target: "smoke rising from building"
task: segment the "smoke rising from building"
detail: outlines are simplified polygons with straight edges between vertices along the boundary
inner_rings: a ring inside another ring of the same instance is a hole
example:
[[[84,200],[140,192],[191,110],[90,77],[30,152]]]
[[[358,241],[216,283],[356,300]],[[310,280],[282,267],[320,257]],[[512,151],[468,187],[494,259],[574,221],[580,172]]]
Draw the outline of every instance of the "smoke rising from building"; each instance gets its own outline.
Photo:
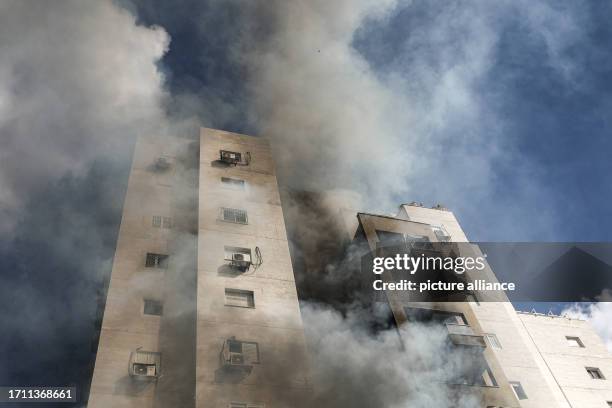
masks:
[[[544,3],[535,7],[527,3],[505,3],[496,7],[481,3],[424,7],[422,21],[411,21],[417,28],[401,45],[393,62],[384,70],[375,70],[363,53],[377,53],[363,45],[381,25],[392,22],[409,4],[404,2],[344,1],[333,2],[269,1],[248,4],[237,25],[244,22],[227,57],[245,73],[245,100],[206,99],[186,92],[171,96],[165,86],[162,59],[172,41],[162,27],[144,27],[132,13],[112,2],[35,4],[13,1],[0,5],[0,208],[3,249],[15,249],[13,238],[45,244],[56,265],[48,274],[71,270],[67,278],[88,280],[109,263],[109,258],[97,253],[96,245],[107,248],[114,232],[105,229],[119,213],[121,196],[101,174],[100,166],[121,178],[135,136],[175,127],[175,121],[197,113],[208,119],[220,111],[227,121],[246,119],[260,133],[272,138],[286,186],[322,193],[344,190],[352,208],[388,211],[404,197],[427,199],[442,197],[469,220],[507,213],[492,238],[514,236],[525,238],[551,236],[554,229],[554,205],[524,232],[513,221],[529,213],[534,203],[546,201],[546,188],[531,177],[539,169],[523,159],[513,142],[506,138],[504,114],[479,99],[480,87],[494,61],[502,27],[500,16],[514,14],[525,21],[535,38],[544,42],[550,64],[558,66],[568,81],[576,81],[578,68],[565,58],[565,50],[584,34],[580,30],[581,13],[570,14]],[[331,366],[321,368],[320,378],[332,378],[342,366],[333,357],[333,341],[350,341],[367,359],[367,344],[391,350],[391,338],[372,338],[355,328],[362,345],[354,343],[352,320],[344,321],[333,311],[305,308],[314,335],[332,323],[347,329],[336,339],[324,338],[319,345]],[[8,298],[30,306],[22,312],[41,333],[49,333],[49,315],[41,312],[42,287],[15,291],[14,275],[3,275],[1,285]],[[496,201],[494,166],[516,167],[518,184],[515,204]],[[70,193],[69,186],[96,190],[77,202],[74,195],[58,196],[46,205],[31,205],[48,198],[49,189]],[[85,231],[92,236],[88,260],[74,260],[74,249]],[[368,380],[357,361],[352,361],[350,375],[356,385]],[[40,240],[40,225],[59,217],[73,221],[48,230]],[[2,327],[20,332],[22,323],[3,312]],[[390,406],[414,403],[407,394],[391,395]],[[92,286],[74,289],[74,298],[87,303]],[[406,380],[415,373],[393,364],[389,368]],[[487,226],[474,222],[476,233],[487,234]],[[490,201],[490,209],[477,208],[473,202]],[[93,208],[110,197],[112,201],[98,212]],[[413,364],[412,356],[400,356],[399,363]],[[382,403],[383,395],[375,392],[368,396]],[[330,393],[323,393],[321,401],[334,401]],[[216,36],[203,25],[202,36]],[[27,219],[40,220],[23,229]],[[226,103],[223,110],[209,105]],[[245,23],[255,14],[256,22]],[[57,314],[68,312],[58,307]]]

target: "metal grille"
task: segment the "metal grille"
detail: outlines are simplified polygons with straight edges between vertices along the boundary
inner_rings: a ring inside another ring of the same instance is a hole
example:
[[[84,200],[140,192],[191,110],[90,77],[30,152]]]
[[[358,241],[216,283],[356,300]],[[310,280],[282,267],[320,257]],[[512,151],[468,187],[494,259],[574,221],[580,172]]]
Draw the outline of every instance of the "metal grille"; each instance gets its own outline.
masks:
[[[495,349],[502,349],[501,345],[496,335],[494,334],[485,334],[485,336],[490,346]]]
[[[153,216],[152,219],[152,226],[158,228],[160,228],[162,224],[162,217],[160,216]]]
[[[147,253],[146,256],[145,266],[147,267],[158,268],[167,268],[168,260],[168,255],[162,254],[151,253]]]
[[[248,224],[247,212],[244,210],[229,208],[221,208],[221,212],[222,220],[228,222],[243,224]]]

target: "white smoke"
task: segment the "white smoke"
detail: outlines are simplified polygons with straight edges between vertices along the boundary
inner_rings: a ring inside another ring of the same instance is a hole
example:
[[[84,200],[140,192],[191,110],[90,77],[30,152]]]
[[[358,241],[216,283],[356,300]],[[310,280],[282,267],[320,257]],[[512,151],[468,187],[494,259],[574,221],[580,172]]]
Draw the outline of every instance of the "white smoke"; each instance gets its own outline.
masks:
[[[603,341],[608,350],[612,353],[612,327],[609,322],[612,322],[612,299],[611,294],[607,289],[601,302],[593,303],[576,303],[562,311],[562,315],[572,318],[588,320],[595,331]]]
[[[519,21],[535,43],[544,43],[545,54],[538,56],[563,73],[570,82],[576,81],[578,70],[564,52],[585,34],[581,30],[583,15],[568,3],[557,5],[541,3],[534,7],[530,2],[494,2],[423,3],[403,1],[294,1],[257,2],[257,11],[266,16],[267,40],[245,38],[240,45],[241,61],[252,73],[247,85],[252,93],[251,114],[263,134],[273,139],[279,152],[277,159],[289,185],[317,191],[339,188],[355,190],[365,198],[361,204],[363,209],[390,211],[401,201],[442,201],[462,216],[479,239],[546,239],[555,236],[555,205],[550,205],[525,227],[515,220],[528,218],[534,205],[548,200],[547,188],[533,176],[540,171],[539,164],[531,162],[520,153],[512,134],[512,122],[497,105],[505,95],[483,97],[482,93],[496,60],[500,40],[508,25]],[[423,17],[409,19],[410,34],[403,39],[392,62],[382,68],[371,65],[355,47],[355,40],[375,35],[399,14],[411,10]],[[513,203],[499,200],[495,192],[499,185],[496,172],[499,168],[511,169],[516,183]],[[485,219],[496,218],[497,228],[493,230]],[[487,207],[476,206],[480,202],[488,202]]]
[[[8,0],[0,3],[0,159],[0,232],[6,234],[22,214],[20,209],[35,193],[68,173],[80,177],[98,157],[120,156],[124,159],[131,149],[135,135],[148,135],[164,121],[162,105],[164,99],[163,78],[156,65],[167,49],[170,40],[163,29],[138,26],[133,15],[108,0],[89,2],[74,0],[55,2],[36,2]]]
[[[353,309],[344,317],[337,312],[319,305],[305,303],[301,306],[312,363],[315,405],[330,408],[345,406],[357,407],[420,408],[443,407],[477,408],[481,406],[480,397],[477,393],[478,387],[467,387],[463,390],[472,388],[476,393],[463,392],[458,394],[453,392],[451,383],[457,383],[457,379],[471,369],[474,362],[471,356],[462,351],[450,350],[448,342],[448,335],[442,327],[411,324],[401,328],[399,333],[396,329],[383,330],[375,334],[368,330],[368,324],[376,317]]]

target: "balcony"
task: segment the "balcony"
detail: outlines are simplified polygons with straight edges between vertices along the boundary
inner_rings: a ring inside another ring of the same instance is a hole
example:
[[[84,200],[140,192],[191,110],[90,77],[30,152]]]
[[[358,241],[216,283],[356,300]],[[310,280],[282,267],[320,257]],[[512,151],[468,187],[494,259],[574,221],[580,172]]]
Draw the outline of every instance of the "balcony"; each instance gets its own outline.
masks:
[[[485,348],[486,344],[483,336],[476,335],[471,327],[468,325],[452,323],[445,323],[450,340],[456,345],[467,346],[472,346]]]

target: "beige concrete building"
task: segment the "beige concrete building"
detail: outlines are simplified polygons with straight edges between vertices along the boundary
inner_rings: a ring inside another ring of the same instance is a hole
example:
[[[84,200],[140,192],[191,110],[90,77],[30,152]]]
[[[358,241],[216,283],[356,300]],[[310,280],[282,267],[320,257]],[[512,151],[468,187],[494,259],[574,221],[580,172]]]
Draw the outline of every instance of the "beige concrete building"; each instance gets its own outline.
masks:
[[[331,245],[309,245],[312,254],[290,255],[285,221],[292,206],[286,204],[284,217],[271,147],[265,139],[203,128],[196,139],[156,138],[140,139],[135,150],[101,328],[88,407],[134,407],[261,408],[310,407],[313,393],[294,273],[297,264],[314,271],[338,253]],[[459,297],[424,301],[397,291],[378,293],[372,301],[386,303],[397,327],[427,319],[442,322],[454,347],[472,356],[475,369],[448,386],[458,395],[472,395],[484,407],[515,407],[604,408],[612,406],[612,358],[587,322],[557,317],[517,313],[506,297],[482,292],[459,293]],[[336,227],[324,217],[324,229],[339,228],[338,240],[357,245],[369,253],[385,255],[387,241],[401,239],[402,243],[432,242],[428,250],[445,252],[444,242],[467,242],[467,238],[452,212],[442,208],[428,208],[415,204],[405,204],[395,217],[341,210]],[[468,274],[463,279],[496,278],[489,268]],[[364,274],[358,278],[371,287],[372,274]],[[390,281],[394,277],[384,273],[381,279]]]
[[[612,406],[612,356],[588,322],[556,316],[516,312],[510,302],[487,302],[465,302],[467,323],[474,327],[474,331],[486,338],[486,355],[492,366],[498,368],[493,372],[498,375],[497,382],[502,390],[505,381],[512,387],[516,401],[507,405],[487,400],[487,404],[494,406],[581,408],[607,408]],[[443,238],[456,242],[468,241],[452,212],[444,209],[432,209],[414,205],[403,205],[397,217],[429,225],[435,229],[441,228],[449,236]]]
[[[302,324],[272,156],[268,143],[265,139],[202,128],[198,141],[162,138],[141,140],[136,146],[104,313],[88,407],[193,407],[204,408],[307,407],[311,389]]]

